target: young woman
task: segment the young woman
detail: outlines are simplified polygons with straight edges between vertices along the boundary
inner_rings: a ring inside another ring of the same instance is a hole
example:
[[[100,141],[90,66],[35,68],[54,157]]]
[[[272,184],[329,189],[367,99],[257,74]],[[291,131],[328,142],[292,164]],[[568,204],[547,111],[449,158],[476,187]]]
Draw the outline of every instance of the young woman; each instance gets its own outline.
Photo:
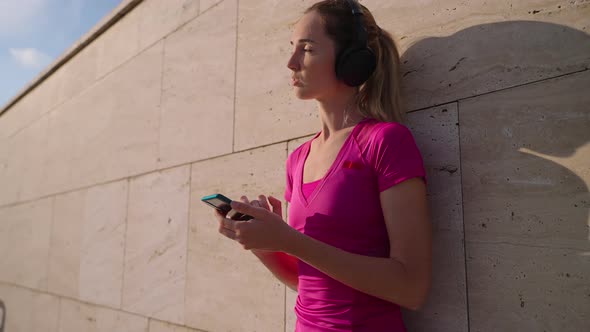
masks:
[[[426,178],[421,156],[410,131],[402,125],[399,98],[399,58],[394,42],[389,34],[378,27],[370,12],[356,2],[341,0],[325,0],[308,8],[295,26],[292,36],[293,51],[287,66],[292,72],[294,92],[299,99],[316,99],[322,129],[311,139],[300,146],[288,157],[285,198],[289,203],[289,223],[284,223],[280,200],[262,195],[250,202],[246,196],[231,204],[236,211],[255,217],[247,221],[230,220],[217,213],[221,233],[254,253],[275,276],[298,293],[295,311],[297,316],[296,331],[405,331],[399,307],[418,310],[425,301],[431,283],[431,227],[426,196]],[[359,42],[365,44],[375,54],[376,64],[374,70],[364,62],[347,69],[341,67],[347,48],[358,46]],[[358,66],[370,68],[366,82],[355,82]]]

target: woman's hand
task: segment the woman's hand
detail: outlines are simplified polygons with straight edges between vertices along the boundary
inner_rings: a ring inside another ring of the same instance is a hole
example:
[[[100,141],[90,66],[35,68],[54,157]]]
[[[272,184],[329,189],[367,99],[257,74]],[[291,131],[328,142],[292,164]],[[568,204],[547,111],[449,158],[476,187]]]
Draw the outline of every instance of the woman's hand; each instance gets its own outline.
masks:
[[[296,231],[287,224],[282,218],[282,212],[281,201],[273,197],[268,197],[272,208],[272,213],[265,196],[260,195],[258,200],[249,202],[246,196],[242,196],[242,202],[232,202],[232,208],[238,212],[252,216],[253,219],[246,221],[239,221],[226,218],[220,213],[216,211],[216,217],[219,223],[219,232],[225,236],[238,242],[247,250],[272,251],[282,251],[285,245]]]

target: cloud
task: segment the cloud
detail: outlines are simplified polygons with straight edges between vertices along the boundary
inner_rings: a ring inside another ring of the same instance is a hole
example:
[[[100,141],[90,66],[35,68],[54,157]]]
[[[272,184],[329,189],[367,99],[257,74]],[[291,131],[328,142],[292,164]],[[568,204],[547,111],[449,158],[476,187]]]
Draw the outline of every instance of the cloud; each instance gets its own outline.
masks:
[[[12,56],[16,61],[19,65],[25,68],[30,68],[37,69],[46,66],[51,61],[51,57],[44,53],[34,48],[26,48],[18,49],[10,48],[9,50]]]

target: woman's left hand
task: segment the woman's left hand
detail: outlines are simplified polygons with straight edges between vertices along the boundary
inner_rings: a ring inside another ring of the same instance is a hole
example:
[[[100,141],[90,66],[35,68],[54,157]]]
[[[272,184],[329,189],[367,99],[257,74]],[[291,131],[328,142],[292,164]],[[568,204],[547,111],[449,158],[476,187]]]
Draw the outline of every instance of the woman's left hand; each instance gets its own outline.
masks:
[[[233,201],[231,207],[235,210],[243,214],[248,215],[254,218],[246,221],[241,221],[229,219],[219,213],[216,214],[219,224],[219,232],[229,238],[238,242],[247,250],[284,251],[285,245],[291,241],[296,230],[289,226],[278,214],[271,211],[258,205]]]

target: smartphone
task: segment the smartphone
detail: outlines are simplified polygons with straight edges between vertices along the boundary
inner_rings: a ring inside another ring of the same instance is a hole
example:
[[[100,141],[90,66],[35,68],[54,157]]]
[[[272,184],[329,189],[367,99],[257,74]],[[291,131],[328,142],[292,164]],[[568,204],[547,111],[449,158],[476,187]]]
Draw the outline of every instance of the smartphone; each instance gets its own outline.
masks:
[[[221,194],[215,194],[211,195],[205,196],[201,198],[201,201],[214,208],[215,208],[227,216],[227,218],[235,220],[249,220],[254,218],[252,217],[238,212],[232,209],[230,203],[231,205],[232,200]]]

